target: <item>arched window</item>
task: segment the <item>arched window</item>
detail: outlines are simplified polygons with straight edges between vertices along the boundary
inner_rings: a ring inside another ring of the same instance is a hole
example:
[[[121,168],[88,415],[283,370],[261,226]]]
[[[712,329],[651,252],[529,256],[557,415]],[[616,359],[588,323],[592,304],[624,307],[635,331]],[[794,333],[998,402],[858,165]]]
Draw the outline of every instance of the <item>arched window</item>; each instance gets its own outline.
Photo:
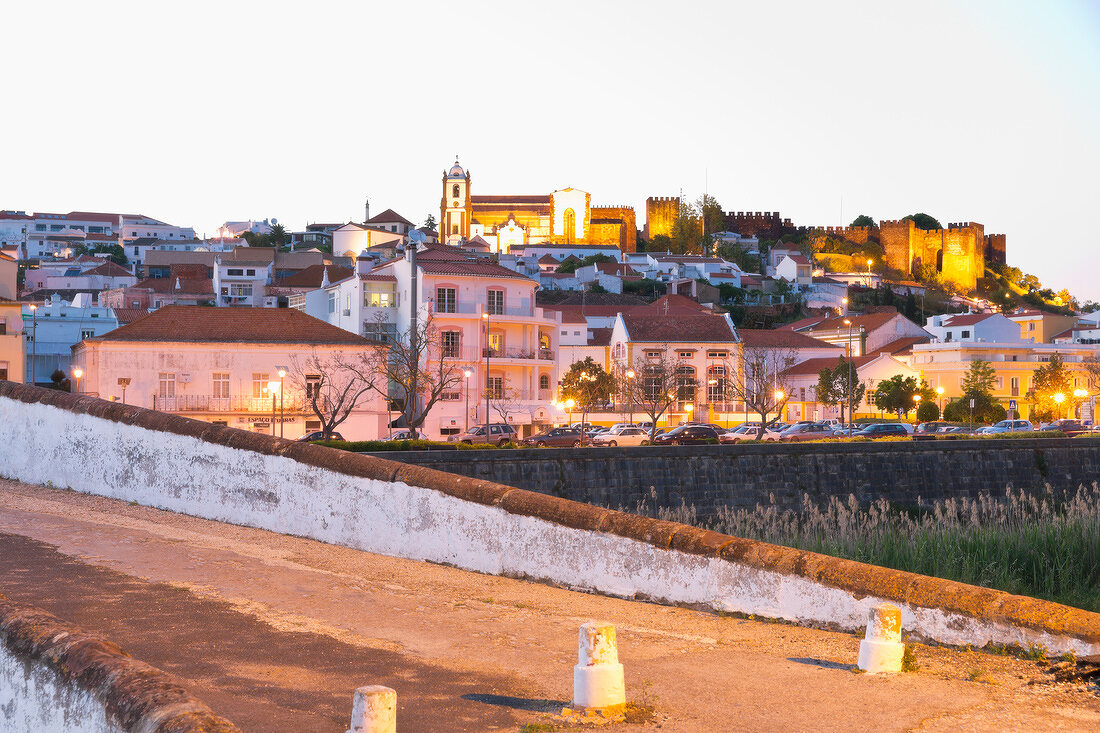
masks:
[[[563,213],[565,243],[570,244],[574,243],[575,227],[575,214],[573,208],[567,208]]]
[[[936,271],[943,273],[943,250],[941,249],[936,252]]]
[[[460,188],[458,184],[454,184],[452,188],[452,197],[457,199],[459,196]]]
[[[679,366],[676,371],[676,388],[677,400],[682,403],[694,402],[695,397],[696,387],[695,368],[690,366]]]
[[[726,370],[724,366],[716,365],[708,368],[707,373],[707,402],[713,404],[727,402],[727,383]]]
[[[550,390],[550,377],[546,374],[542,374],[539,379],[539,390]]]

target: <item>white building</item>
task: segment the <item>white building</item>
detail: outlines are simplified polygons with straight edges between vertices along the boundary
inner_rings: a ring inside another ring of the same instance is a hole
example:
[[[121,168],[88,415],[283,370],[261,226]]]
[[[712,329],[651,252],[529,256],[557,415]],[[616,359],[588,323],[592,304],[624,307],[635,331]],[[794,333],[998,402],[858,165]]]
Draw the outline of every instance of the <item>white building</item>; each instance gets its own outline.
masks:
[[[927,318],[925,330],[932,334],[937,341],[944,342],[960,341],[965,342],[1017,342],[1021,340],[1020,326],[1000,313],[967,313],[961,314],[934,315]]]
[[[273,263],[269,261],[225,260],[216,257],[214,265],[213,285],[217,306],[273,307],[277,306],[276,297],[267,295],[266,289],[272,282]]]
[[[43,305],[32,308],[28,305],[23,307],[23,319],[26,337],[25,362],[25,378],[28,382],[49,383],[51,374],[58,369],[70,375],[71,348],[85,339],[105,334],[117,328],[119,323],[112,309],[93,305],[91,296],[81,292],[70,303],[55,295]]]

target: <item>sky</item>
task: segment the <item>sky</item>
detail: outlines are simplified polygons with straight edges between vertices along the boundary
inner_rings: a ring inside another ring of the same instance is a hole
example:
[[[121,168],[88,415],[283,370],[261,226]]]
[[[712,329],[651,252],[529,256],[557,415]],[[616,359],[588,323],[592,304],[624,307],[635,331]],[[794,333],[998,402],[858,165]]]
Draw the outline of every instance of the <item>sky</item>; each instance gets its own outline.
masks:
[[[471,173],[474,194],[544,193],[570,186],[591,192],[593,204],[633,205],[642,225],[646,196],[711,193],[728,210],[778,211],[799,225],[840,226],[863,214],[884,220],[924,211],[943,222],[976,221],[1007,238],[1009,263],[1038,276],[1045,285],[1100,302],[1100,228],[1094,221],[1100,196],[1100,5],[1096,0],[863,2],[506,2],[166,2],[63,2],[19,3],[5,10],[6,100],[0,112],[0,210],[138,212],[211,235],[223,221],[276,218],[292,230],[311,222],[362,220],[365,197],[375,213],[391,207],[417,224],[439,211],[442,172],[458,158]]]

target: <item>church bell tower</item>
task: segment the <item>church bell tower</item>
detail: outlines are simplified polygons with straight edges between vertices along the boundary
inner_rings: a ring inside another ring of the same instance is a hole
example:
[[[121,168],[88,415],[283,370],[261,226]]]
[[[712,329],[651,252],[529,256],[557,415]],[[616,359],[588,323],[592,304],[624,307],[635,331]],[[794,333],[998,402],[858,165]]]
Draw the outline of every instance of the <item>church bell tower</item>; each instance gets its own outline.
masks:
[[[460,166],[456,156],[455,164],[443,176],[439,238],[442,243],[456,245],[469,238],[472,207],[470,201],[470,174]]]

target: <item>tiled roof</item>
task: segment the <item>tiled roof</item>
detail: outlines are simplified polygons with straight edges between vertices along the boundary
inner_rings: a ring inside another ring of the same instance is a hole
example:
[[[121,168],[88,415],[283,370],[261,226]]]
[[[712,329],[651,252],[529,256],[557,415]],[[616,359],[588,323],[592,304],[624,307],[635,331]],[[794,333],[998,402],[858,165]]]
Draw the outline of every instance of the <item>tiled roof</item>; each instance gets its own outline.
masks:
[[[124,276],[133,276],[130,272],[113,261],[109,261],[84,273],[87,275],[98,275],[115,277]]]
[[[794,254],[790,255],[785,255],[797,264],[807,265],[811,264],[810,260],[803,255],[799,254]]]
[[[956,315],[944,320],[942,323],[943,326],[948,327],[965,326],[977,324],[995,315],[991,313],[970,313],[964,314]]]
[[[850,320],[853,331],[857,331],[862,327],[867,334],[881,327],[900,314],[895,310],[859,315],[838,316],[826,318],[806,327],[791,328],[791,326],[784,327],[784,330],[795,330],[805,333],[815,333],[843,331],[848,330],[848,325],[844,323],[845,319]]]
[[[705,343],[720,342],[737,342],[737,336],[724,316],[700,314],[678,314],[673,316],[646,314],[622,314],[624,323],[631,342],[657,342],[668,343],[701,342]]]
[[[549,254],[545,254],[537,260],[539,264],[560,264],[560,261],[556,258]]]
[[[838,363],[839,356],[813,358],[800,362],[782,373],[789,376],[816,375],[820,373],[822,369],[831,368]],[[851,359],[852,364],[857,370],[873,360],[877,359],[880,355],[874,355],[856,356]]]
[[[890,342],[879,348],[872,353],[879,354],[900,355],[910,352],[913,346],[918,344],[929,343],[932,339],[929,337],[904,337]]]
[[[396,223],[414,227],[415,225],[402,216],[391,209],[387,209],[377,215],[372,217],[365,222],[367,224],[392,223]]]
[[[520,205],[543,204],[547,204],[551,203],[552,197],[549,195],[474,195],[469,198],[473,204],[515,204]]]
[[[592,328],[588,329],[589,335],[587,345],[592,346],[609,346],[613,328]]]
[[[116,308],[112,309],[116,319],[121,326],[135,321],[148,315],[149,311],[145,309],[135,308]]]
[[[169,293],[204,295],[213,295],[213,281],[209,278],[185,278],[169,277],[167,278],[146,278],[134,284],[133,288],[149,289],[156,293],[164,294]],[[181,288],[174,288],[178,279]]]
[[[368,282],[397,282],[396,276],[391,275],[369,273],[360,275],[360,280]]]
[[[839,354],[842,349],[801,333],[782,329],[738,329],[742,341],[746,347],[777,348],[812,348],[823,349],[836,348]]]
[[[681,310],[707,312],[710,310],[691,298],[678,294],[668,294],[658,299],[649,306],[661,314],[667,312],[672,313]]]
[[[368,345],[372,342],[360,336],[307,315],[295,309],[279,308],[226,308],[170,305],[156,310],[146,316],[114,330],[87,340],[97,342],[137,341],[142,342],[253,343],[310,344],[343,344]]]
[[[312,265],[285,277],[274,279],[273,286],[284,288],[304,288],[315,289],[320,287],[326,268],[329,282],[334,283],[345,279],[354,275],[354,269],[333,265],[328,266],[322,265]]]

